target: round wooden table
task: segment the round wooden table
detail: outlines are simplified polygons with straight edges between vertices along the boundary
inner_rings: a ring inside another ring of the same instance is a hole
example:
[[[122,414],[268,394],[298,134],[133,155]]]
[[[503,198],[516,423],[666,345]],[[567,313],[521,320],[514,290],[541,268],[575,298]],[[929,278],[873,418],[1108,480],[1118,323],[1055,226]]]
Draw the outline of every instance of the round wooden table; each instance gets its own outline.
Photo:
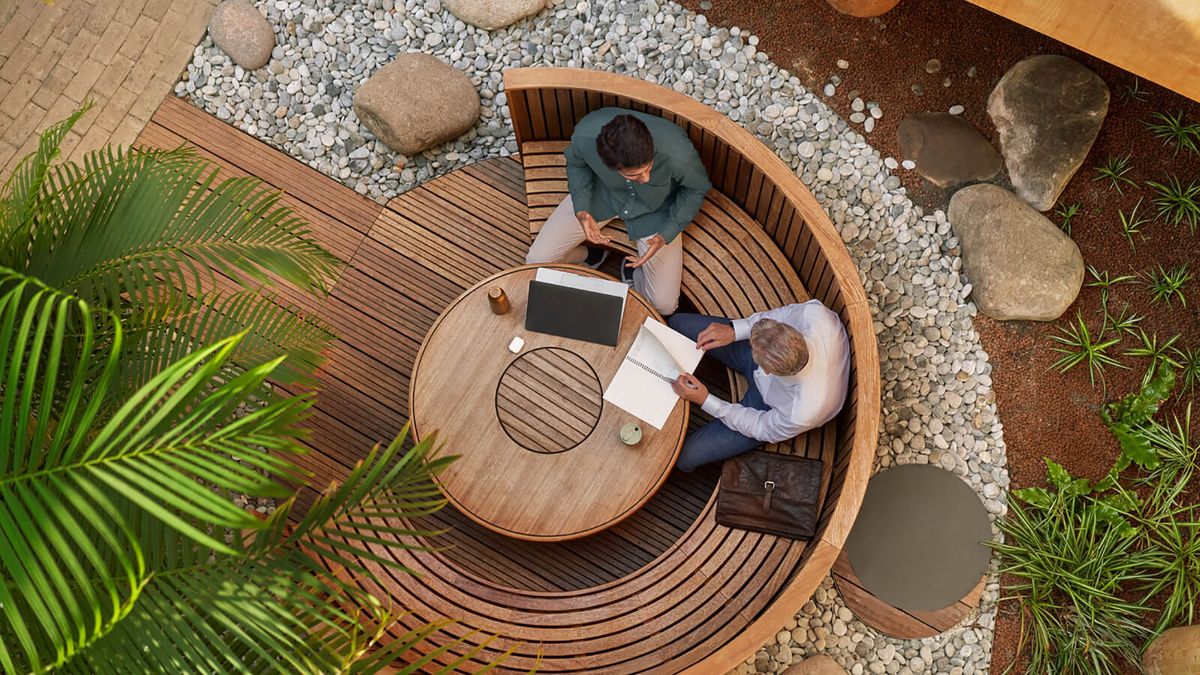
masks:
[[[646,299],[631,291],[627,299],[616,347],[528,331],[524,327],[529,284],[539,266],[528,265],[499,273],[482,281],[452,302],[430,329],[415,360],[409,391],[411,430],[417,441],[436,432],[441,454],[460,455],[436,480],[452,505],[484,527],[515,538],[538,541],[559,541],[582,537],[606,529],[634,513],[661,487],[677,458],[687,428],[688,404],[679,400],[661,431],[602,400],[603,389],[610,383],[646,316],[662,319]],[[499,316],[491,312],[486,293],[493,285],[503,288],[512,305],[508,313]],[[642,428],[642,440],[627,447],[618,437],[622,425],[633,422]],[[582,266],[554,264],[545,267],[601,277],[606,276]],[[509,342],[518,335],[526,342],[518,354],[508,351]]]

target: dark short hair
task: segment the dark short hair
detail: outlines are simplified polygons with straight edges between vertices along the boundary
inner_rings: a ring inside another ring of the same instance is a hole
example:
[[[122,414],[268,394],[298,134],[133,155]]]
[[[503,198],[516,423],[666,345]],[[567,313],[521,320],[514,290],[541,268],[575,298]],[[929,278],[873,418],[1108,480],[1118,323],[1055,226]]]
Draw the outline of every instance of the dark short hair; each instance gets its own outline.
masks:
[[[624,114],[615,117],[603,126],[596,140],[597,152],[606,166],[615,170],[641,167],[651,162],[654,155],[653,139],[645,123],[632,115]]]

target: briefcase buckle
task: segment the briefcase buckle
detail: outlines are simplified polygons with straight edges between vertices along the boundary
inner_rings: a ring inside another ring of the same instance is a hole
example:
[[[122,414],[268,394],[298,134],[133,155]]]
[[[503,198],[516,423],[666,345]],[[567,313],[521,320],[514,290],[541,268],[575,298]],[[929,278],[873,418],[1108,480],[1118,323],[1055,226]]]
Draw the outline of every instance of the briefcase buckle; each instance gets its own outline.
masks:
[[[775,482],[771,480],[766,480],[764,483],[764,487],[765,491],[763,499],[762,509],[764,513],[769,512],[772,494],[776,486]]]

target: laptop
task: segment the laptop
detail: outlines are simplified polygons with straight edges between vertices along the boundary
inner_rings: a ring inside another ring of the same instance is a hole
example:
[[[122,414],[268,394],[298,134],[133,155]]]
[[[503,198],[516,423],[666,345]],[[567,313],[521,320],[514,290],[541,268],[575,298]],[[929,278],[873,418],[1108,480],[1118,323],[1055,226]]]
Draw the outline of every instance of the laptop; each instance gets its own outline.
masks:
[[[526,330],[612,346],[617,344],[624,304],[624,297],[535,279],[530,281],[525,326]]]

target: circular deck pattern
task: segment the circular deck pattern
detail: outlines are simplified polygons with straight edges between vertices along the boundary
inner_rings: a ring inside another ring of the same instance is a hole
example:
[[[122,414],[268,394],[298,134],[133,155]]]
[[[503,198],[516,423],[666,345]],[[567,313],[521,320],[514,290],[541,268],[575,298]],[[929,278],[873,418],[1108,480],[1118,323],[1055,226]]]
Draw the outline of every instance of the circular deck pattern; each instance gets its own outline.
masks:
[[[545,454],[554,454],[575,448],[591,434],[599,421],[603,405],[601,384],[595,372],[583,357],[567,349],[548,347],[524,353],[512,362],[501,376],[496,392],[496,414],[500,425],[512,441],[529,451]]]

